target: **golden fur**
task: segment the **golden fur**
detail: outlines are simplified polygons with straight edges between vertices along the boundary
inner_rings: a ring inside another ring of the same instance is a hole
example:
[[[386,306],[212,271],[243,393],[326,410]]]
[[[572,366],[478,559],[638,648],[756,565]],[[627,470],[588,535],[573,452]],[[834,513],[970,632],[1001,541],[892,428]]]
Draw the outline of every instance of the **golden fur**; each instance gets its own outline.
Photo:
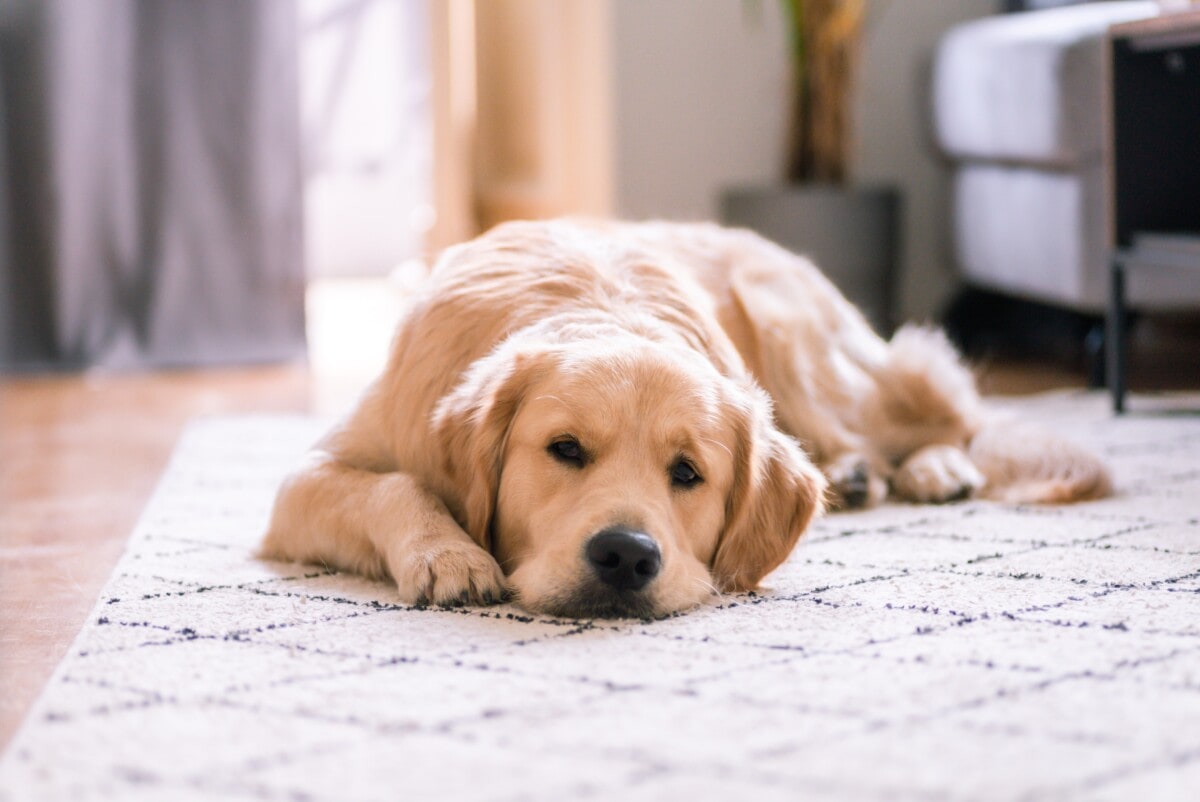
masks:
[[[509,223],[442,255],[423,294],[400,324],[387,368],[352,413],[323,440],[280,490],[262,553],[268,557],[316,562],[395,581],[405,601],[441,604],[489,602],[510,594],[529,610],[564,615],[660,615],[694,606],[715,591],[750,590],[784,559],[826,502],[849,506],[876,504],[892,492],[904,499],[937,503],[973,494],[1020,501],[1071,501],[1106,494],[1110,485],[1103,465],[1082,450],[1035,435],[1014,439],[991,429],[970,374],[939,331],[906,326],[886,343],[811,263],[750,233],[710,225],[555,222]],[[590,538],[613,527],[650,536],[661,552],[661,569],[643,589],[606,586],[584,556]]]

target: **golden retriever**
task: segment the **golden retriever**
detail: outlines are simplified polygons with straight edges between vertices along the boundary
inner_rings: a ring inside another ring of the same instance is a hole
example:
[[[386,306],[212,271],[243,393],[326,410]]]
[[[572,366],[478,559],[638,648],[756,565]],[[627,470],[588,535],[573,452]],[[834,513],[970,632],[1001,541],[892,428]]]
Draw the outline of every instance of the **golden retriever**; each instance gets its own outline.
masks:
[[[1109,477],[1099,460],[1066,443],[989,427],[971,375],[939,331],[905,326],[888,343],[876,335],[862,316],[811,263],[749,232],[695,223],[512,222],[444,253],[396,334],[387,368],[349,416],[322,440],[279,491],[262,553],[269,558],[314,562],[394,581],[405,602],[443,605],[493,602],[508,596],[531,611],[564,616],[659,616],[695,606],[715,592],[749,590],[786,558],[810,522],[826,506],[876,505],[890,493],[916,502],[942,502],[975,494],[1020,501],[1073,501],[1107,494]]]

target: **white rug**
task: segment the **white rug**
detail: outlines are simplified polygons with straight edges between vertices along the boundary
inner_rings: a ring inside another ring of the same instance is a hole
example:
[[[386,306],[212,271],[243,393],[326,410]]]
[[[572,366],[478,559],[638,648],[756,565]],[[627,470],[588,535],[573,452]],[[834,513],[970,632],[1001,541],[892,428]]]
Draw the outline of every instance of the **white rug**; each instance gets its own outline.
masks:
[[[306,567],[261,564],[251,558],[278,480],[323,426],[308,419],[214,419],[191,426],[93,615],[0,763],[0,799],[559,800],[572,799],[1159,800],[1200,798],[1200,416],[1140,415],[1112,421],[1102,396],[1055,396],[1018,404],[1024,414],[1095,445],[1114,463],[1119,496],[1077,507],[1036,509],[971,502],[942,507],[899,506],[823,519],[761,594],[727,598],[699,611],[658,622],[579,622],[530,617],[511,607],[450,611],[404,608],[386,586]]]

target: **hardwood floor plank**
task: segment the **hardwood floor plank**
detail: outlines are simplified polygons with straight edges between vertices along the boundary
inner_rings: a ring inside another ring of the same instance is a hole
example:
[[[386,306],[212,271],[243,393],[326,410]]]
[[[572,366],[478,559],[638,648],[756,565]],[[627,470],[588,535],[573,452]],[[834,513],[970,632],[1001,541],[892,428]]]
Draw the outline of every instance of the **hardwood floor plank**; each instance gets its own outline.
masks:
[[[303,366],[120,376],[83,375],[8,379],[0,383],[0,688],[0,746],[7,744],[37,694],[84,621],[110,573],[187,420],[198,415],[244,412],[306,412],[309,408],[309,373]]]

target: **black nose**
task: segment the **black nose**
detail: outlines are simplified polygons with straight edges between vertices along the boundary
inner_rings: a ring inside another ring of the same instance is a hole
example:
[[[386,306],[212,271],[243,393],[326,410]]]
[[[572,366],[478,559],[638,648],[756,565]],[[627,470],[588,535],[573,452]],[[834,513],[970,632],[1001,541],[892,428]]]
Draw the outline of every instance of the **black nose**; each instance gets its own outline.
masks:
[[[658,574],[661,566],[661,553],[655,540],[645,533],[612,527],[593,536],[586,545],[586,557],[600,580],[618,590],[640,590]]]

